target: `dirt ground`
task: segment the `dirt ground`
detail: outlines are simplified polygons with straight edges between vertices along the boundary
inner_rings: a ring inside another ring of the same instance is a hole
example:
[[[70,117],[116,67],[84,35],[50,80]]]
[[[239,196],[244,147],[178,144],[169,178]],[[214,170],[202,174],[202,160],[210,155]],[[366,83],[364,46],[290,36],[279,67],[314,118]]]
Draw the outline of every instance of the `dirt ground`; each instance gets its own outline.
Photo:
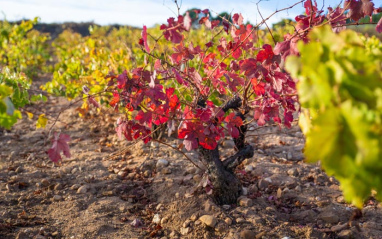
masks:
[[[196,167],[181,154],[164,145],[153,143],[146,145],[141,143],[133,144],[118,140],[114,129],[115,115],[105,110],[101,116],[90,113],[84,118],[80,118],[74,106],[65,111],[68,103],[65,99],[49,98],[48,106],[38,105],[30,106],[30,111],[41,109],[53,118],[62,111],[56,127],[72,137],[70,143],[72,158],[62,160],[61,166],[52,164],[44,152],[49,148],[51,142],[46,142],[47,130],[36,129],[34,121],[24,118],[10,131],[0,130],[0,238],[64,238],[69,239],[92,238],[298,238],[382,238],[382,205],[370,197],[362,211],[344,202],[338,181],[324,173],[318,165],[305,164],[302,152],[305,139],[297,126],[287,129],[281,129],[276,126],[256,128],[249,133],[248,141],[256,147],[255,157],[245,161],[236,172],[243,182],[243,195],[235,205],[216,206],[208,197],[198,183],[203,179],[203,170]],[[233,142],[227,139],[220,142],[222,156],[230,155]],[[196,163],[199,155],[195,152],[185,152]],[[166,142],[175,146],[180,142],[169,137]]]

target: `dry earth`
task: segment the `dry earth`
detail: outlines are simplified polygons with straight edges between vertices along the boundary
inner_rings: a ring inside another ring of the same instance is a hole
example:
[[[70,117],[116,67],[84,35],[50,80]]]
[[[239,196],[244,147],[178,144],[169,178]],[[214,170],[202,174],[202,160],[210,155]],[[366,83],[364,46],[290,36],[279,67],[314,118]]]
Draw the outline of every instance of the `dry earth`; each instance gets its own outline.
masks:
[[[256,148],[255,156],[244,162],[236,172],[243,181],[243,195],[235,205],[216,206],[198,185],[203,176],[203,171],[195,167],[181,154],[164,145],[139,143],[129,146],[126,142],[118,140],[114,132],[114,115],[98,116],[90,113],[84,118],[80,118],[74,107],[64,111],[68,103],[64,99],[51,98],[47,106],[37,105],[31,106],[31,110],[42,109],[53,116],[63,111],[56,126],[72,137],[70,142],[72,157],[62,161],[61,165],[53,165],[43,152],[49,148],[49,142],[45,142],[47,130],[36,129],[34,121],[23,119],[10,131],[0,131],[0,238],[65,238],[69,239],[90,238],[295,238],[382,238],[382,206],[371,197],[360,211],[345,203],[337,181],[332,177],[328,177],[318,165],[304,164],[302,150],[305,140],[297,126],[287,130],[276,127],[264,127],[252,132],[248,139]],[[230,155],[233,142],[227,139],[220,143],[223,155]],[[191,159],[197,161],[198,155],[194,152],[186,152]],[[176,145],[178,140],[167,138],[168,145]],[[126,152],[110,158],[113,153],[125,148]]]

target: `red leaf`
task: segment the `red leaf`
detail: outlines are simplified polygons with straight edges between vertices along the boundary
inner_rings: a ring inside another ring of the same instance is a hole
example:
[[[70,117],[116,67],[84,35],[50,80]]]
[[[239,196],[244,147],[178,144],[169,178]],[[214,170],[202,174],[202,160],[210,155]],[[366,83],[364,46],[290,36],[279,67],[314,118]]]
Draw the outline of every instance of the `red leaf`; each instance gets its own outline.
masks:
[[[119,89],[120,89],[124,88],[127,81],[127,72],[125,69],[124,72],[122,74],[118,75],[117,80],[118,84],[117,85]]]
[[[229,114],[225,119],[225,121],[233,126],[239,127],[243,125],[243,121],[242,121],[241,117],[234,115],[236,114],[232,112],[232,113]]]
[[[172,68],[173,73],[174,71],[175,77],[175,78],[179,84],[182,84],[187,82],[184,82],[181,76],[178,71],[174,68]]]
[[[257,96],[262,95],[265,93],[265,83],[263,82],[258,82],[256,78],[252,78],[251,80],[252,86]]]
[[[206,149],[211,150],[215,149],[217,145],[217,140],[214,138],[208,137],[206,136],[199,139],[199,143],[202,147]]]
[[[259,51],[258,55],[257,56],[257,61],[261,61],[262,62],[273,57],[274,55],[273,50],[272,52],[272,47],[270,45],[267,44],[263,45],[263,47],[264,50]]]
[[[236,59],[237,59],[241,56],[242,52],[242,50],[238,47],[234,52],[233,50],[232,57]]]
[[[238,25],[242,25],[243,23],[243,18],[241,14],[235,13],[232,18],[233,19],[233,23]]]
[[[152,113],[151,111],[143,112],[141,109],[136,116],[135,119],[136,120],[138,120],[140,124],[146,124],[146,122],[148,126],[151,127],[152,117]]]
[[[71,155],[70,154],[69,144],[68,146],[68,141],[70,141],[70,136],[65,134],[59,133],[55,133],[52,142],[53,144],[51,148],[47,152],[51,161],[56,162],[62,160],[61,153],[62,152],[68,159]]]
[[[111,102],[109,104],[113,107],[114,107],[119,103],[120,99],[119,93],[116,91],[114,92],[113,93],[113,98]]]
[[[144,24],[143,29],[141,35],[142,36],[143,44],[145,48],[146,51],[149,52],[150,52],[150,49],[147,42],[147,28]]]

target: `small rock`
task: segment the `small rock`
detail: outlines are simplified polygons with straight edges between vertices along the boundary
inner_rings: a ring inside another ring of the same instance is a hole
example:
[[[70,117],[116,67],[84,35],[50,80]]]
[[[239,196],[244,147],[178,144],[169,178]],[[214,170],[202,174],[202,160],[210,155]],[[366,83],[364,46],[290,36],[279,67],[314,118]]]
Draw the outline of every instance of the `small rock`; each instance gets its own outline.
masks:
[[[188,219],[182,224],[183,228],[184,228],[188,227],[192,221]]]
[[[277,196],[276,194],[277,198],[281,198],[282,196],[282,189],[280,188],[278,188],[277,192]]]
[[[158,168],[166,167],[170,164],[169,163],[166,159],[159,159],[156,164],[157,169]]]
[[[336,198],[336,201],[339,203],[345,203],[344,196],[340,196]]]
[[[288,152],[287,154],[287,158],[288,160],[292,160],[293,156],[291,152]]]
[[[169,217],[167,216],[166,216],[161,219],[161,223],[162,225],[168,221]]]
[[[62,196],[58,195],[54,195],[53,198],[54,201],[58,201],[62,200]]]
[[[223,148],[230,149],[235,147],[235,144],[233,140],[224,140],[222,144]]]
[[[63,189],[63,185],[61,183],[57,183],[54,187],[54,190],[59,190]]]
[[[208,200],[204,203],[204,209],[207,213],[208,212],[212,211],[215,206],[216,205],[212,202]]]
[[[199,213],[195,213],[191,215],[190,220],[192,221],[196,221],[198,219],[199,215]]]
[[[249,207],[253,205],[252,199],[244,197],[245,198],[241,198],[239,201],[239,205],[245,207]]]
[[[134,172],[130,173],[128,173],[126,177],[128,179],[134,179],[136,175],[136,173]]]
[[[297,177],[299,174],[298,170],[295,168],[291,168],[293,169],[290,169],[287,171],[288,175]]]
[[[49,186],[50,182],[46,179],[42,179],[42,181],[41,182],[42,186],[46,187]]]
[[[216,223],[217,223],[217,219],[213,216],[209,215],[204,215],[200,217],[199,220],[206,225],[210,227],[215,227]]]
[[[158,224],[161,222],[161,219],[159,214],[155,214],[152,220],[153,223]]]
[[[159,203],[156,207],[156,210],[163,210],[164,208],[163,204]]]
[[[246,173],[253,171],[254,167],[251,165],[246,165],[245,168],[245,172],[248,172]]]
[[[169,235],[170,238],[178,238],[178,233],[176,231],[172,231]]]
[[[296,186],[294,190],[298,192],[301,192],[302,190],[301,186],[297,185],[299,186]]]
[[[257,152],[261,154],[264,154],[264,151],[260,149],[257,149]]]
[[[72,190],[76,190],[81,186],[79,184],[75,184],[71,186],[70,189]]]
[[[191,228],[187,227],[186,228],[182,227],[181,229],[180,227],[180,233],[183,235],[187,235],[191,230]]]
[[[248,189],[248,193],[251,194],[259,192],[258,191],[258,187],[254,184],[253,184],[249,186]]]
[[[326,222],[327,223],[332,223],[330,224],[338,223],[339,219],[339,218],[334,212],[330,211],[325,211],[320,214],[319,214],[318,218]]]
[[[253,231],[245,229],[246,230],[242,230],[240,233],[240,238],[243,239],[254,239],[256,235]]]
[[[173,171],[169,168],[163,168],[161,171],[162,174],[171,174],[172,172]]]
[[[224,220],[227,225],[231,225],[232,223],[232,219],[227,217],[228,218],[224,218],[226,219]]]
[[[260,179],[258,183],[258,188],[262,190],[266,189],[269,185],[270,183],[264,179]]]
[[[222,206],[224,210],[228,210],[232,207],[229,205],[224,205]]]
[[[20,166],[18,167],[17,167],[15,171],[16,173],[20,173],[24,171],[22,167]]]
[[[236,219],[236,223],[242,223],[246,222],[246,220],[240,217]]]
[[[242,187],[242,194],[243,196],[247,196],[248,194],[248,188],[244,187]]]
[[[83,194],[87,192],[88,191],[88,187],[86,185],[82,185],[84,186],[79,187],[77,191],[78,194]]]

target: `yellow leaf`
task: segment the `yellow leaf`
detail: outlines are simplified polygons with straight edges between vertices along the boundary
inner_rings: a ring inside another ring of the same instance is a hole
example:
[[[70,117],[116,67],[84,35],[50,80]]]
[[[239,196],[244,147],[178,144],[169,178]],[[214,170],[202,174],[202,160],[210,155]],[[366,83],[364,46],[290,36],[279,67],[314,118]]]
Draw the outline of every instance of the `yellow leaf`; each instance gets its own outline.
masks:
[[[30,112],[26,112],[27,115],[29,119],[32,119],[34,115],[32,115],[34,114]]]
[[[46,124],[47,126],[48,118],[45,117],[45,114],[41,114],[38,119],[38,120],[36,124],[36,128],[45,128]]]

